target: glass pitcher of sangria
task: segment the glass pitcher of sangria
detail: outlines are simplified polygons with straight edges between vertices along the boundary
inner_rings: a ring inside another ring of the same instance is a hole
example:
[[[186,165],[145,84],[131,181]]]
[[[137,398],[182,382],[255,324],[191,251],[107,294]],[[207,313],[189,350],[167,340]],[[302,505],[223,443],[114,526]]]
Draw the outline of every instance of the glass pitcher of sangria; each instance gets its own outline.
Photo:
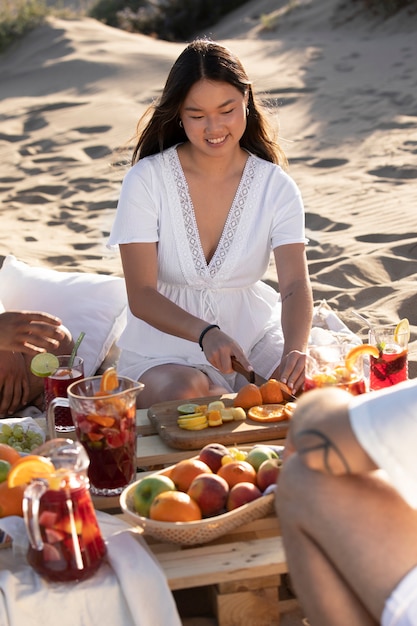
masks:
[[[89,463],[88,456],[80,443],[66,439],[54,439],[39,447],[36,453],[49,459],[56,470],[46,478],[35,478],[25,489],[23,500],[23,513],[29,540],[27,559],[30,565],[42,576],[53,582],[79,581],[92,576],[100,566],[106,553],[106,547],[99,528],[90,494],[87,470]]]

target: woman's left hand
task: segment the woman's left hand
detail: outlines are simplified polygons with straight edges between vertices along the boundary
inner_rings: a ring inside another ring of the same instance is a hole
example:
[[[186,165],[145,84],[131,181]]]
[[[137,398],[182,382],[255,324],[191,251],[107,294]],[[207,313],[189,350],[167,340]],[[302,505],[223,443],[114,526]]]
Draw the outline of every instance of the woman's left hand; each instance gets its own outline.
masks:
[[[306,356],[303,352],[296,350],[292,350],[283,356],[280,364],[273,374],[274,377],[288,385],[292,389],[293,393],[296,393],[302,389],[304,382],[305,362]]]

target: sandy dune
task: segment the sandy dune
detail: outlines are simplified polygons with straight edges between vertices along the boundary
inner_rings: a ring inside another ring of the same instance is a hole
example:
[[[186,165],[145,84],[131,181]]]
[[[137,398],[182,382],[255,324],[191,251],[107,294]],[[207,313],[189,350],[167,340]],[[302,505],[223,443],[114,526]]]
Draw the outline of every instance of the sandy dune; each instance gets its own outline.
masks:
[[[306,207],[307,234],[310,240],[308,255],[315,300],[326,299],[353,330],[365,337],[364,328],[351,314],[352,308],[380,322],[408,317],[411,324],[410,375],[417,376],[417,223],[415,201],[417,194],[417,37],[417,12],[410,9],[387,21],[340,9],[334,0],[301,0],[285,13],[286,4],[270,0],[259,0],[247,3],[206,34],[226,43],[239,54],[256,86],[273,103],[277,104],[281,138],[290,160],[290,172],[302,190]],[[183,48],[183,44],[169,43],[112,29],[88,18],[69,21],[54,19],[19,42],[0,58],[0,153],[2,164],[0,187],[2,227],[0,231],[0,257],[10,253],[27,262],[57,268],[120,274],[120,260],[106,251],[105,244],[114,215],[120,185],[128,159],[127,144],[141,113],[159,92],[171,64]],[[275,281],[273,265],[265,278]]]

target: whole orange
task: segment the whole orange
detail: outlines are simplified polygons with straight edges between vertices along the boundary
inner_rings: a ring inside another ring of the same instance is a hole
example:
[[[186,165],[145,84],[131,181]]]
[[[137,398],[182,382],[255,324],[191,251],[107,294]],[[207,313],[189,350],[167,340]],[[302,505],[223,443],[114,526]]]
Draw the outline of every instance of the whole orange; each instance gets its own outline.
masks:
[[[194,479],[194,478],[203,473],[212,473],[212,471],[206,463],[197,458],[193,458],[191,459],[184,459],[172,467],[169,477],[171,478],[179,491],[187,492],[189,487]]]
[[[26,485],[9,488],[6,481],[0,483],[0,517],[4,517],[12,515],[23,516],[22,507],[23,495]]]
[[[149,515],[150,519],[157,521],[174,522],[184,522],[197,521],[202,519],[202,514],[198,505],[188,494],[181,491],[167,491],[157,495],[152,502]]]
[[[283,395],[282,391],[281,384],[278,380],[272,378],[260,386],[260,390],[262,397],[263,404],[275,404],[283,402]]]
[[[243,482],[248,482],[256,484],[256,471],[252,465],[246,461],[232,461],[221,466],[217,473],[220,476],[225,479],[231,489],[236,484]]]
[[[0,459],[3,460],[7,461],[12,465],[21,458],[20,453],[12,447],[7,444],[1,443],[0,444]]]
[[[252,383],[249,383],[244,386],[238,391],[233,403],[235,407],[240,407],[246,410],[254,406],[259,405],[263,403],[262,396],[261,392],[258,386]]]

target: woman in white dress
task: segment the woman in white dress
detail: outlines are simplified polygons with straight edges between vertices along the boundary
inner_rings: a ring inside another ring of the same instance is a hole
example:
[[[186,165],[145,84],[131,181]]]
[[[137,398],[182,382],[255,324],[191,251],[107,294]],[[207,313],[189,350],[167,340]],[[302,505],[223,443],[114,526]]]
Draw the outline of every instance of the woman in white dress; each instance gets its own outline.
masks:
[[[252,368],[266,378],[277,377],[296,391],[303,385],[305,353],[312,318],[312,297],[305,252],[304,209],[299,189],[282,167],[287,165],[285,155],[273,139],[260,104],[256,101],[251,84],[241,63],[231,51],[215,42],[199,39],[187,46],[172,67],[160,99],[140,124],[131,167],[124,180],[108,246],[119,245],[129,300],[128,322],[120,341],[119,373],[141,380],[146,386],[137,399],[142,407],[167,400],[201,397],[236,391],[246,381],[232,370],[231,356],[235,356],[249,372]],[[267,270],[272,249],[276,262],[279,293],[261,280]]]

